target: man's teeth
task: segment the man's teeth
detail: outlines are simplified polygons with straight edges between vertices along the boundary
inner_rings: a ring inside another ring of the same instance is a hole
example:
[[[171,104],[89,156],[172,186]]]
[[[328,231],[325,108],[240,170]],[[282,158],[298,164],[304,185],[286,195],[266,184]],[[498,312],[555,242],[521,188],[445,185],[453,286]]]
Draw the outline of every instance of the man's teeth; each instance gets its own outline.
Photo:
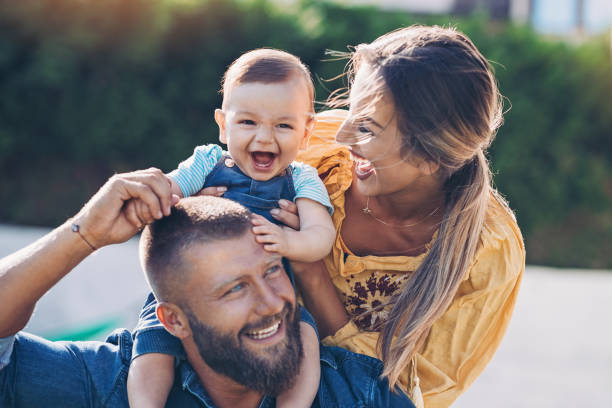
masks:
[[[258,340],[260,339],[264,339],[270,337],[275,334],[278,330],[280,326],[281,322],[279,320],[279,322],[268,328],[262,330],[250,332],[246,332],[248,336]]]

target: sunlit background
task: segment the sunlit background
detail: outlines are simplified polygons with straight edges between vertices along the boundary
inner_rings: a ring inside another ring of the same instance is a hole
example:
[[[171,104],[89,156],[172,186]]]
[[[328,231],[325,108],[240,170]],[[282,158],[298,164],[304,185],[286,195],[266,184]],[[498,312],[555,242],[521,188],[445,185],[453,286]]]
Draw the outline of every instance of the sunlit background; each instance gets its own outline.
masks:
[[[336,1],[294,0],[0,0],[0,256],[26,244],[73,214],[112,173],[154,166],[168,171],[189,155],[195,145],[217,141],[212,112],[220,105],[219,83],[226,66],[244,51],[263,46],[281,48],[300,56],[311,68],[315,78],[319,111],[330,91],[346,85],[343,79],[330,80],[342,71],[345,62],[328,60],[325,50],[347,50],[347,46],[367,42],[392,29],[416,23],[455,26],[467,33],[494,66],[508,111],[490,153],[496,183],[515,210],[526,241],[528,268],[514,319],[503,345],[488,369],[456,406],[557,406],[609,406],[612,396],[612,318],[605,312],[612,309],[612,143],[612,0],[340,0]],[[42,300],[29,329],[49,337],[76,339],[100,338],[116,325],[133,325],[147,289],[137,263],[135,241],[98,252]]]

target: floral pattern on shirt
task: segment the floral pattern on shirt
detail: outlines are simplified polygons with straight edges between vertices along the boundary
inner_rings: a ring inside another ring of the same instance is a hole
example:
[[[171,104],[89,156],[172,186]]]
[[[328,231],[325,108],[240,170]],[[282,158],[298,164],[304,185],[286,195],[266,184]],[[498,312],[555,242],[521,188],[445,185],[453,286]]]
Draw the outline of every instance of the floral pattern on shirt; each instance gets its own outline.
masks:
[[[392,305],[388,305],[381,308],[379,307],[387,302],[394,294],[402,289],[410,274],[404,273],[391,273],[387,271],[374,271],[364,280],[361,274],[358,279],[353,275],[349,275],[346,279],[347,284],[351,289],[349,293],[343,293],[343,302],[346,309],[354,320],[356,325],[362,330],[367,331],[378,331],[387,318]]]

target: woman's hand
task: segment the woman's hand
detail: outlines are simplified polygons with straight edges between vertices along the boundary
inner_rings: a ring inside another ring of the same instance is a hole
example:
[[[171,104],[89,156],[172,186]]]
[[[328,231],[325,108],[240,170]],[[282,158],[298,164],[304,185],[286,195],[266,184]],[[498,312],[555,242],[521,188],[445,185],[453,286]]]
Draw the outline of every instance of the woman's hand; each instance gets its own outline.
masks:
[[[280,208],[277,208],[270,211],[272,217],[279,221],[285,225],[295,230],[300,230],[300,223],[297,205],[291,201],[282,199],[278,202]]]
[[[225,192],[227,191],[227,187],[223,186],[214,186],[212,187],[208,187],[204,188],[195,194],[197,196],[211,196],[222,197]]]

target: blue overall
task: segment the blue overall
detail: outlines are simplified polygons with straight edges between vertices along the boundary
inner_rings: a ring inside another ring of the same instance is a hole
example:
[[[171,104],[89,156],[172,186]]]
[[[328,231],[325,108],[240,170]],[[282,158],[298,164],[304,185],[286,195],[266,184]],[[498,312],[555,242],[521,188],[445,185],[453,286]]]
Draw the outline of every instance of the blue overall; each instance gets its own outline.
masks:
[[[291,169],[287,168],[281,175],[276,176],[269,180],[261,181],[254,180],[243,173],[229,156],[223,155],[206,178],[203,188],[215,186],[226,186],[228,190],[224,193],[223,197],[233,200],[245,206],[251,211],[264,217],[275,224],[280,225],[281,223],[270,215],[270,210],[278,207],[278,200],[283,199],[294,201],[296,194],[293,181]]]

